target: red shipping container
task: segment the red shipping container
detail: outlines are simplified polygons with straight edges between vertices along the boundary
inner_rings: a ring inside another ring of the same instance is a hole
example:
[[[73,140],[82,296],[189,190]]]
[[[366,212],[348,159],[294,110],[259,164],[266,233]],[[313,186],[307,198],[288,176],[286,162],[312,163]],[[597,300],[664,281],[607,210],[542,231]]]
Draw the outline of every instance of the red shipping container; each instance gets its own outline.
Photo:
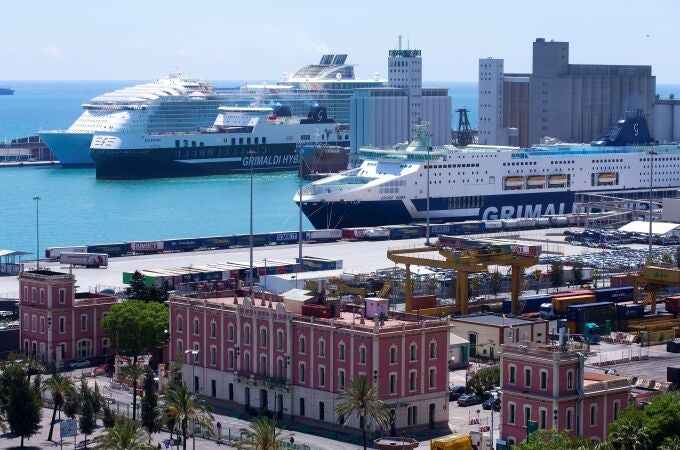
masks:
[[[431,308],[437,307],[436,298],[434,295],[423,295],[421,296],[412,296],[412,306],[413,310]]]
[[[671,313],[676,314],[680,313],[680,296],[670,296],[665,299],[666,309],[666,311]]]
[[[610,287],[624,287],[633,286],[633,280],[631,275],[615,275],[610,277]]]

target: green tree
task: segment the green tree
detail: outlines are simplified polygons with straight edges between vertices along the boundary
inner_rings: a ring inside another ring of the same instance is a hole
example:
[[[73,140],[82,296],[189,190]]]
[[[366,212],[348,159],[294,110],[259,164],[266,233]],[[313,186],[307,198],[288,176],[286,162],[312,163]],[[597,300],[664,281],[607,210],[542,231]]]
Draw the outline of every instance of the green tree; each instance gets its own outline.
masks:
[[[650,450],[654,448],[648,430],[644,427],[637,426],[631,422],[627,422],[622,424],[609,432],[609,434],[611,443],[615,449],[628,450]]]
[[[149,444],[151,439],[151,435],[160,431],[161,425],[157,412],[158,402],[158,398],[155,387],[154,379],[154,375],[150,368],[147,368],[145,373],[144,382],[144,394],[141,400],[141,421],[143,426],[149,434]]]
[[[391,425],[392,418],[388,408],[378,396],[378,389],[371,386],[365,375],[360,375],[352,380],[344,389],[337,398],[335,409],[336,414],[343,419],[343,427],[352,417],[356,416],[359,422],[359,426],[362,432],[363,446],[364,450],[367,448],[366,433],[367,420],[371,420],[381,429],[386,429]]]
[[[659,447],[666,437],[676,436],[680,436],[680,392],[676,391],[671,391],[654,397],[650,404],[645,407],[641,415],[642,421],[642,425],[648,432],[654,448]]]
[[[670,264],[674,261],[673,260],[672,256],[668,253],[663,253],[661,256],[661,260],[663,263]]]
[[[104,406],[103,404],[103,413],[102,422],[104,427],[108,429],[113,427],[114,426],[116,421],[116,417],[112,410],[111,409],[106,403]]]
[[[63,410],[66,415],[70,419],[74,419],[80,411],[81,407],[81,401],[80,394],[74,389],[65,393],[65,400],[63,406]]]
[[[188,425],[191,422],[203,428],[208,434],[212,434],[214,419],[211,413],[210,408],[203,400],[198,398],[195,394],[189,392],[185,384],[180,384],[167,391],[163,398],[162,411],[165,423],[172,421],[179,425],[183,441],[183,448],[186,450],[186,444],[189,434]]]
[[[84,378],[81,382],[80,395],[81,403],[79,421],[79,428],[82,434],[84,434],[86,439],[88,435],[92,434],[96,426],[96,420],[94,406],[93,395]]]
[[[282,430],[276,428],[276,420],[267,418],[266,416],[259,416],[249,424],[249,427],[241,429],[242,436],[244,437],[237,445],[237,449],[242,450],[275,450],[279,448],[281,442],[285,439],[282,435]]]
[[[574,284],[579,286],[583,283],[584,277],[583,269],[583,265],[582,263],[577,261],[578,262],[574,262],[573,266],[573,270]]]
[[[135,300],[128,300],[121,303],[113,305],[102,321],[102,326],[106,331],[109,338],[113,340],[116,349],[119,354],[133,358],[132,367],[138,368],[138,357],[167,342],[168,310],[164,304],[158,303],[147,303]],[[136,403],[138,383],[138,378],[133,378],[133,420],[136,420]]]
[[[592,273],[591,277],[595,288],[599,287],[598,286],[598,280],[601,279],[601,275],[600,271],[596,269],[592,269]]]
[[[95,447],[98,450],[151,450],[154,448],[147,443],[147,433],[136,423],[130,420],[122,418],[118,418],[114,426],[108,429],[99,439]]]
[[[530,276],[535,283],[536,294],[538,294],[540,290],[540,285],[542,277],[542,271],[539,269],[535,269],[537,270],[532,271],[530,275]]]
[[[551,264],[551,271],[550,276],[551,284],[553,288],[557,288],[561,287],[564,283],[564,272],[563,263],[560,261],[556,261]]]
[[[481,276],[478,274],[474,274],[471,278],[469,284],[469,297],[475,296],[478,295],[483,282]]]
[[[490,274],[489,283],[490,288],[495,298],[502,288],[503,277],[497,270]]]
[[[485,391],[491,390],[500,385],[500,367],[496,365],[483,368],[474,373],[468,380],[466,388],[468,392],[472,392],[481,397]]]
[[[48,435],[48,441],[52,440],[57,411],[61,412],[61,409],[65,402],[66,394],[74,390],[74,386],[70,379],[67,378],[56,372],[44,381],[42,387],[43,391],[49,391],[53,402],[53,409],[52,418],[50,424],[50,429]]]
[[[7,422],[12,433],[16,436],[20,436],[21,440],[21,447],[24,448],[24,439],[29,438],[37,433],[40,428],[40,424],[42,413],[42,408],[40,394],[39,390],[32,386],[28,379],[26,372],[22,367],[16,365],[12,367],[10,374],[4,373],[2,377],[8,377],[10,384],[7,401]]]
[[[136,417],[135,413],[137,405],[137,388],[139,381],[145,373],[146,368],[138,364],[134,364],[132,365],[128,365],[120,369],[120,373],[122,377],[132,381],[134,391],[133,394],[133,417]]]
[[[573,443],[566,431],[557,431],[552,429],[550,430],[537,430],[529,435],[526,442],[519,443],[513,448],[519,450],[569,450],[574,448]]]
[[[160,289],[153,285],[149,286],[146,285],[144,276],[139,271],[135,271],[130,280],[130,286],[126,290],[126,294],[128,298],[147,302],[157,302],[164,303],[168,299],[170,287],[169,283],[165,281]]]

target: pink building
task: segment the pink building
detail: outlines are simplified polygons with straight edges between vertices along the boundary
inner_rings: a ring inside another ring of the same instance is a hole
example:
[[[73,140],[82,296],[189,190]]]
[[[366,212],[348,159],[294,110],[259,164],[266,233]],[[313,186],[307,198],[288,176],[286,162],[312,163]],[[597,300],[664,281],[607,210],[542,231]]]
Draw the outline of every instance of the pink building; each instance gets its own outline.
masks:
[[[101,321],[112,305],[117,302],[115,297],[100,294],[75,292],[75,277],[69,274],[44,270],[21,272],[19,279],[20,301],[19,307],[20,327],[20,341],[23,351],[32,353],[45,363],[56,362],[58,367],[65,361],[74,359],[100,357],[111,353],[110,342],[101,326]]]
[[[277,416],[341,431],[343,418],[337,417],[334,410],[337,396],[350,381],[358,376],[366,376],[379,390],[380,397],[391,409],[394,419],[391,433],[448,426],[448,374],[447,361],[449,326],[448,320],[426,320],[418,322],[390,319],[381,322],[361,321],[361,315],[342,310],[339,304],[319,304],[317,300],[281,301],[280,297],[268,294],[254,300],[229,293],[219,293],[217,298],[197,298],[173,295],[170,300],[170,361],[176,360],[178,354],[183,360],[183,373],[188,385],[206,396],[240,405],[258,412],[269,411]],[[358,423],[351,422],[346,426],[358,428]]]
[[[501,361],[502,413],[501,436],[510,445],[526,440],[529,421],[536,422],[538,429],[549,429],[566,430],[573,436],[583,436],[594,443],[606,440],[608,425],[617,418],[622,410],[626,408],[632,387],[626,378],[584,370],[584,356],[578,352],[546,344],[526,342],[521,344],[507,344],[502,346]]]

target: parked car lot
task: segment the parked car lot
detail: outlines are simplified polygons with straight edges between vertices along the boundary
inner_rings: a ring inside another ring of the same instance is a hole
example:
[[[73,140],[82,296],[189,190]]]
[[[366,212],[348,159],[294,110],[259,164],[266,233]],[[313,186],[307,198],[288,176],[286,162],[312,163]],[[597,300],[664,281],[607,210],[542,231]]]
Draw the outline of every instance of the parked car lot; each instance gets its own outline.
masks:
[[[460,396],[457,401],[458,406],[468,406],[481,404],[483,402],[482,398],[476,395],[472,394],[467,394]]]

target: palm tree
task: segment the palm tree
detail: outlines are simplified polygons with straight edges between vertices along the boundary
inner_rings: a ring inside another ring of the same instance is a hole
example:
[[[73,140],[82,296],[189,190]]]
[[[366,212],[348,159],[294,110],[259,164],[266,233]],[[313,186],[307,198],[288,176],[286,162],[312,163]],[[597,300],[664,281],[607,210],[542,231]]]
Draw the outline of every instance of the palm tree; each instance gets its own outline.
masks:
[[[265,416],[260,416],[251,422],[248,428],[240,429],[245,439],[241,440],[237,446],[238,450],[275,450],[279,448],[281,442],[285,439],[282,435],[282,430],[276,429],[276,419],[269,419]]]
[[[610,441],[615,448],[635,450],[644,450],[652,448],[652,442],[647,429],[632,422],[622,423],[619,426],[612,430],[610,437]]]
[[[71,380],[58,373],[55,373],[43,382],[42,387],[43,392],[48,391],[51,393],[52,399],[54,404],[53,409],[52,419],[50,424],[50,428],[48,436],[48,440],[51,441],[52,439],[56,415],[57,411],[61,412],[61,409],[64,404],[66,395],[69,393],[74,392],[75,388]]]
[[[357,416],[362,433],[363,443],[364,450],[366,450],[366,420],[371,418],[382,430],[387,428],[391,425],[392,418],[390,413],[384,402],[379,399],[377,388],[372,387],[367,380],[366,376],[362,375],[355,378],[349,383],[338,397],[338,401],[335,408],[336,414],[342,418],[344,418],[343,425],[347,423],[352,416]]]
[[[122,418],[118,418],[114,426],[106,431],[98,440],[94,448],[98,450],[151,450],[154,448],[146,442],[148,436],[144,429],[135,422]]]
[[[189,421],[203,428],[209,435],[213,435],[213,427],[214,419],[210,411],[210,407],[201,399],[194,394],[189,392],[186,385],[182,383],[167,391],[163,399],[162,412],[165,422],[173,421],[178,424],[183,438],[183,448],[186,450],[186,442],[189,434],[188,429]]]
[[[128,365],[122,368],[120,372],[123,377],[131,380],[133,388],[133,415],[132,419],[136,421],[137,399],[138,381],[144,374],[146,369],[140,365],[135,361],[132,365]]]

